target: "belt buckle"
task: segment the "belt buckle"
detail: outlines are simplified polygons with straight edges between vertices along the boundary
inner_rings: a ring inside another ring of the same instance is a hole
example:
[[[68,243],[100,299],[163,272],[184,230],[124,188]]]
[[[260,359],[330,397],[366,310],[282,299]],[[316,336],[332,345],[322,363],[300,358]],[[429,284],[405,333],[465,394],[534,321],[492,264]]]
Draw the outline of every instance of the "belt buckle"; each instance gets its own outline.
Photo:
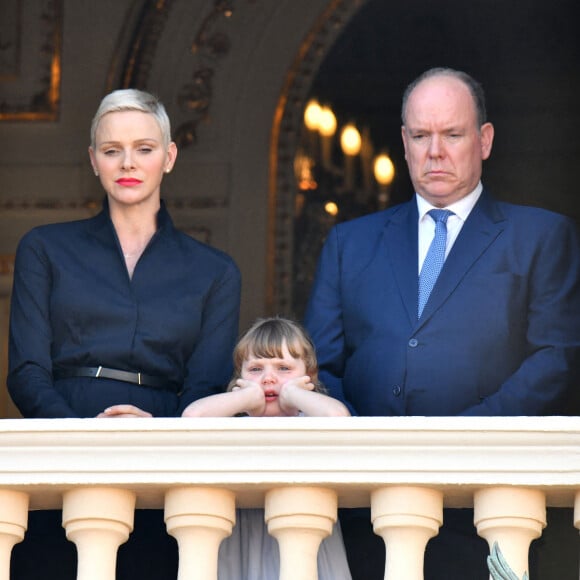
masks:
[[[96,373],[95,378],[99,378],[103,367],[101,366],[99,366]]]
[[[138,381],[138,385],[140,385],[140,387],[142,383],[141,378],[141,374],[139,371],[137,374]]]

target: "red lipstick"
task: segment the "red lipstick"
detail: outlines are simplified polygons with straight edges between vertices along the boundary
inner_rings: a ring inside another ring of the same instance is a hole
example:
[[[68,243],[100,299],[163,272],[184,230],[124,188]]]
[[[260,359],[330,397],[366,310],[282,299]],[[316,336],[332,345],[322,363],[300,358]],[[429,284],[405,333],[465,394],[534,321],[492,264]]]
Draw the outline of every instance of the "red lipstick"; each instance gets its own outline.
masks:
[[[130,187],[141,184],[143,182],[142,181],[135,178],[121,178],[117,180],[116,179],[116,183],[122,186],[126,187]]]

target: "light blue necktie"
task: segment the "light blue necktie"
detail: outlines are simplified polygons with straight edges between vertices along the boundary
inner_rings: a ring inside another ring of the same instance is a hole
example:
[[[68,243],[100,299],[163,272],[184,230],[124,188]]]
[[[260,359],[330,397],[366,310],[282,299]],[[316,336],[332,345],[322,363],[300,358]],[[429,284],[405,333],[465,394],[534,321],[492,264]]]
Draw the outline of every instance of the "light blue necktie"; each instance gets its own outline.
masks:
[[[418,318],[420,318],[426,303],[442,268],[445,258],[447,231],[446,223],[449,216],[454,214],[450,210],[434,209],[427,212],[435,222],[435,234],[427,253],[419,277]]]

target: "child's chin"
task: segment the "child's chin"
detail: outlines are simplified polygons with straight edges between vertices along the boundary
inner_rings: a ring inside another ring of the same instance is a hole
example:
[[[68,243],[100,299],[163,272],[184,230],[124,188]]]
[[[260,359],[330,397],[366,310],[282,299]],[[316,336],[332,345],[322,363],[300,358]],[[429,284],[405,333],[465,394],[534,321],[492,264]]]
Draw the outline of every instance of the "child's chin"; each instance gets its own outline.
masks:
[[[266,417],[275,417],[286,416],[286,414],[282,412],[278,404],[273,402],[274,403],[269,403],[266,407],[266,408],[265,412],[263,416]]]

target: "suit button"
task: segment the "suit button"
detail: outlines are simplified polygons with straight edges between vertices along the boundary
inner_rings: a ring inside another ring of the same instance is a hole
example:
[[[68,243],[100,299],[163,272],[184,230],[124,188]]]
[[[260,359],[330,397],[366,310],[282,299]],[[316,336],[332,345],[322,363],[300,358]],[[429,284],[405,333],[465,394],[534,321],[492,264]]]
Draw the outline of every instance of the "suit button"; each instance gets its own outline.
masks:
[[[394,386],[392,390],[394,396],[399,397],[401,393],[401,387],[397,385],[398,386]]]
[[[417,346],[418,346],[419,342],[416,338],[413,338],[409,340],[408,345],[413,348]]]

